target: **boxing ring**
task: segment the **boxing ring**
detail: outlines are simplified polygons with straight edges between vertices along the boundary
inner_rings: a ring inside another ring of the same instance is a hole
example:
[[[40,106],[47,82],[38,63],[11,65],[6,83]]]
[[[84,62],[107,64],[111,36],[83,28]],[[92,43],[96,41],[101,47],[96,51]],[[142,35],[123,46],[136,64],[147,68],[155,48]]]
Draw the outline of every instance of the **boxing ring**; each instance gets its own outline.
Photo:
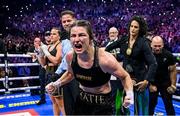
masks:
[[[0,92],[8,92],[20,90],[27,90],[34,89],[38,89],[41,87],[39,86],[33,86],[23,87],[13,88],[9,88],[8,82],[11,81],[18,80],[16,81],[21,80],[36,79],[40,78],[39,77],[38,75],[36,76],[31,76],[15,77],[9,77],[9,73],[8,71],[10,67],[15,67],[22,66],[20,67],[29,66],[39,66],[39,64],[37,63],[8,63],[8,58],[19,57],[24,58],[31,58],[31,56],[30,55],[20,54],[0,54],[0,58],[4,58],[4,63],[0,63],[0,68],[4,68],[5,74],[5,76],[1,78],[0,77],[0,81],[3,81],[3,86],[4,84],[5,89],[0,89]]]
[[[1,78],[0,77],[0,81],[2,81],[4,85],[5,89],[0,89],[0,92],[8,92],[20,90],[27,90],[34,89],[38,89],[41,87],[39,86],[31,86],[23,87],[13,88],[9,88],[8,82],[10,81],[17,80],[24,80],[33,79],[37,79],[39,78],[38,74],[37,76],[31,76],[15,77],[9,77],[8,71],[9,67],[15,67],[22,66],[20,67],[27,66],[39,66],[39,64],[37,63],[8,63],[8,58],[15,57],[30,58],[32,57],[30,55],[20,54],[0,54],[0,58],[4,58],[4,63],[0,63],[0,68],[4,68],[5,72],[5,76]],[[177,66],[177,71],[179,74],[177,76],[177,83],[176,82],[177,88],[180,88],[180,83],[179,84],[178,82],[180,82],[180,70],[180,66]],[[173,98],[179,100],[180,100],[180,96],[174,95],[173,94]],[[180,53],[174,53],[173,55],[177,57],[180,57]],[[179,90],[180,92],[180,89]]]

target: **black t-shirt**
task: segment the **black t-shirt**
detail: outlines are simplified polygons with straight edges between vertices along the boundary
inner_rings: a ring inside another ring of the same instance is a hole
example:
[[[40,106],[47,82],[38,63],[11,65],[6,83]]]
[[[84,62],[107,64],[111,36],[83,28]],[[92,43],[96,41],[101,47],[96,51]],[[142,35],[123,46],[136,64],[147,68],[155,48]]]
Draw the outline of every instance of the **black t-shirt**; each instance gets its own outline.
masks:
[[[156,58],[157,64],[158,62],[158,65],[155,78],[155,83],[159,83],[170,82],[170,74],[168,68],[170,66],[175,64],[176,62],[175,57],[171,54],[173,53],[171,53],[165,49],[163,49],[161,54],[154,54]]]

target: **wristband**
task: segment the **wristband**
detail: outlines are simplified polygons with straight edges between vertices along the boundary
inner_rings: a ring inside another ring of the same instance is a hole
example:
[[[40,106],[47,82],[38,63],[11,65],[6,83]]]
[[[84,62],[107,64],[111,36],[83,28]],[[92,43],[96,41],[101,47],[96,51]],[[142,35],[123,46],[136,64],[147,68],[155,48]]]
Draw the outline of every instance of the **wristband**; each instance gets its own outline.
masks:
[[[171,86],[172,88],[176,90],[176,86],[172,85]]]
[[[51,55],[48,50],[48,46],[42,43],[41,44],[40,48],[41,48],[45,55],[46,56],[50,56]]]
[[[130,97],[130,103],[133,104],[134,104],[134,95],[133,91],[128,91],[125,93],[127,94],[125,95]]]
[[[45,56],[49,56],[52,55],[48,52],[50,51],[44,50],[43,51],[45,55]]]

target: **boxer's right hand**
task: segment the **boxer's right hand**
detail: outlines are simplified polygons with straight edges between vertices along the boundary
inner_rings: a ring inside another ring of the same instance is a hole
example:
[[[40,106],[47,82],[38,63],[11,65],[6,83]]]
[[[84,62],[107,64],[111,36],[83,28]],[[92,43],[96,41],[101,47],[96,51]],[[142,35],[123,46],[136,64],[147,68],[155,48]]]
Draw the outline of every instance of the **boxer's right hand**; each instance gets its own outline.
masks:
[[[48,86],[47,84],[45,88],[48,93],[52,93],[55,89],[55,87],[52,81],[50,84],[49,82]]]

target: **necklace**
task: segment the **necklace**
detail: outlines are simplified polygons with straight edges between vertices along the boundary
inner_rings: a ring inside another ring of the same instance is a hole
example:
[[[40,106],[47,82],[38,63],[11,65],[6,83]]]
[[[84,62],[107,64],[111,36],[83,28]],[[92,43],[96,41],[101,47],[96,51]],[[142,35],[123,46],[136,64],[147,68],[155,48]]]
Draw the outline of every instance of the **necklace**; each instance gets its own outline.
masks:
[[[128,47],[126,51],[127,56],[128,55],[131,55],[132,51],[132,48]]]
[[[126,51],[126,54],[130,56],[132,53],[132,48],[134,44],[135,40],[134,39],[130,39],[128,45],[128,47]]]

